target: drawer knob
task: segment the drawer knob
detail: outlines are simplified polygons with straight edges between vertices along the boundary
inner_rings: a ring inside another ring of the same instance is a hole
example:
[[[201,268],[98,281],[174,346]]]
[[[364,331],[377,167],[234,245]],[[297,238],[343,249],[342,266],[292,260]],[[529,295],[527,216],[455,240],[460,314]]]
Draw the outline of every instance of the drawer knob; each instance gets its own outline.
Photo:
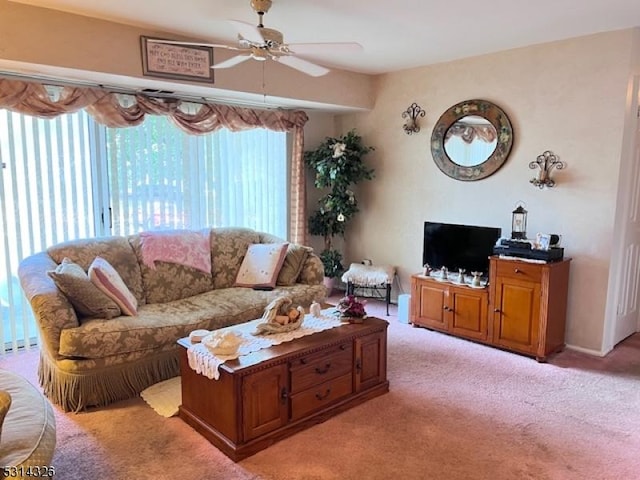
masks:
[[[342,351],[346,350],[347,347],[346,344],[342,344],[339,346],[340,350],[344,350]]]
[[[321,401],[325,399],[330,395],[331,391],[331,389],[329,388],[327,388],[324,394],[318,393],[315,394],[316,399]]]
[[[329,371],[331,364],[332,363],[326,363],[324,367],[325,368],[316,367],[315,370],[317,374],[325,374]]]
[[[281,403],[286,403],[288,396],[288,392],[286,387],[282,387],[281,392],[281,396],[280,394],[281,399]]]
[[[514,271],[516,274],[521,273],[522,273],[520,269],[516,268],[515,267]]]
[[[494,311],[494,312],[499,313],[500,313],[500,309],[499,308],[495,308]]]

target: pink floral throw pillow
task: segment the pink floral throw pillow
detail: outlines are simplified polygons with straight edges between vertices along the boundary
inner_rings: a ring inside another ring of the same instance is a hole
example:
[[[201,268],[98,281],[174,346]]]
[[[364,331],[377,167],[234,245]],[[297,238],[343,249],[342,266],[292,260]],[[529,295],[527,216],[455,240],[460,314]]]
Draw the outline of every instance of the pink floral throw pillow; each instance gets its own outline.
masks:
[[[236,279],[235,286],[243,287],[271,289],[275,287],[277,278],[284,261],[287,251],[288,243],[274,243],[272,244],[254,244],[250,245],[244,258]]]
[[[141,244],[141,255],[144,264],[155,271],[155,261],[160,261],[184,265],[210,274],[212,269],[211,258],[210,235],[208,231],[198,231],[176,230],[177,231],[140,232]]]
[[[90,279],[95,285],[118,305],[124,314],[131,316],[137,315],[137,309],[138,305],[136,299],[117,272],[108,261],[101,257],[97,256],[90,266],[88,274]]]

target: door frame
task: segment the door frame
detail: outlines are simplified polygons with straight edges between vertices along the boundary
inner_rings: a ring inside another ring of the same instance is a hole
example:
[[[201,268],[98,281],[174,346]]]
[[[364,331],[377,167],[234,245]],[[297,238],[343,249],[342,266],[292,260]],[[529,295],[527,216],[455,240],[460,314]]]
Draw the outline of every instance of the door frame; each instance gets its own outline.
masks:
[[[633,182],[632,173],[634,169],[634,157],[636,149],[640,148],[640,75],[635,75],[629,80],[625,116],[625,127],[622,139],[622,150],[617,195],[615,219],[612,234],[612,250],[609,273],[607,300],[605,308],[605,320],[603,330],[603,338],[600,354],[603,356],[610,352],[621,339],[616,339],[616,329],[618,321],[618,312],[620,312],[621,290],[624,286],[623,281],[623,276],[625,272],[624,265],[626,251],[624,243],[629,229],[628,220],[635,194],[632,190]],[[640,330],[640,315],[636,324],[636,332]]]

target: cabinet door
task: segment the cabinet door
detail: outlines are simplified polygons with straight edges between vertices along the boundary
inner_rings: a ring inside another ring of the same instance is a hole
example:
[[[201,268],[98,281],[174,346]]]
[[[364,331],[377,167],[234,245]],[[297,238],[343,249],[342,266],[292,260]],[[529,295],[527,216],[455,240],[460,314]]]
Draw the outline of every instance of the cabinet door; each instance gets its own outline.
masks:
[[[540,312],[541,292],[540,283],[534,282],[520,281],[504,277],[497,277],[495,286],[496,290],[494,315],[493,342],[497,345],[525,353],[535,353],[537,349],[540,325]]]
[[[450,291],[450,308],[449,312],[451,316],[450,331],[453,334],[480,340],[487,340],[487,335],[488,295],[486,290],[459,289],[454,287]]]
[[[415,301],[412,318],[413,323],[427,327],[446,331],[448,327],[448,320],[447,299],[448,287],[445,285],[439,285],[432,281],[416,281],[414,288],[415,297]]]
[[[245,442],[271,431],[287,423],[288,417],[288,368],[286,364],[281,364],[250,374],[243,379],[242,388],[243,434]]]
[[[386,381],[386,332],[378,332],[361,337],[355,339],[354,372],[354,388],[355,392],[359,392],[383,382]]]

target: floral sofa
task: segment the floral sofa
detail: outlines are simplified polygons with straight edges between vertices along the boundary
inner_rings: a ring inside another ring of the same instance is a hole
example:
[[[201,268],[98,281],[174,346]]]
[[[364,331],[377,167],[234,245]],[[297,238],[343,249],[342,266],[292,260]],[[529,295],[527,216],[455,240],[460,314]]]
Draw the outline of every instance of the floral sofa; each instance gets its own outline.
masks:
[[[245,228],[212,228],[209,234],[211,272],[206,273],[178,263],[156,262],[154,269],[142,260],[143,234],[121,237],[106,237],[65,242],[26,258],[20,263],[18,275],[23,289],[34,313],[41,338],[39,380],[47,397],[66,411],[79,411],[91,406],[100,406],[134,396],[150,385],[179,374],[178,348],[176,340],[197,329],[214,329],[251,320],[261,316],[266,306],[278,295],[288,294],[296,304],[307,306],[326,297],[322,263],[309,247],[288,244],[276,286],[272,290],[235,286],[245,257],[252,245],[283,243],[280,238]],[[72,262],[88,272],[97,257],[104,259],[115,269],[137,303],[137,314],[102,318],[79,313],[79,305],[62,292],[52,273],[68,262]]]

